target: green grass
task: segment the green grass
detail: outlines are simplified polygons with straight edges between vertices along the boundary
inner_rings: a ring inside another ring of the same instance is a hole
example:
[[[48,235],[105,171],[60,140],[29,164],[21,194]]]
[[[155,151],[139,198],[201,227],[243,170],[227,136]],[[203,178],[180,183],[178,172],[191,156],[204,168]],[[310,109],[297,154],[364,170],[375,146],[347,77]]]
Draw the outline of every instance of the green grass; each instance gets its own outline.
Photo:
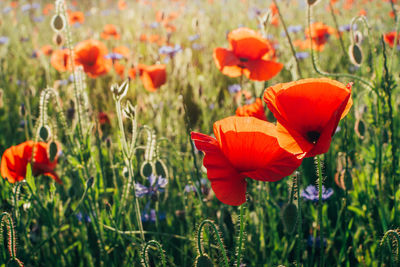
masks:
[[[172,12],[179,11],[179,17],[172,22],[178,29],[169,36],[171,44],[180,44],[183,48],[167,64],[167,83],[154,93],[146,92],[139,78],[129,82],[129,91],[121,101],[122,109],[129,99],[136,108],[137,138],[133,138],[134,153],[128,158],[118,121],[118,107],[110,89],[112,84],[124,82],[113,70],[107,75],[94,79],[85,77],[86,88],[78,88],[78,92],[88,96],[88,104],[76,98],[73,83],[58,85],[60,80],[68,79],[70,72],[59,73],[51,66],[49,57],[42,55],[32,59],[31,54],[45,44],[52,44],[54,33],[50,25],[54,10],[40,22],[35,22],[47,1],[39,1],[41,8],[21,12],[21,7],[29,1],[19,1],[19,7],[7,13],[2,12],[11,2],[0,1],[0,36],[10,37],[7,44],[0,44],[0,87],[2,94],[0,105],[0,152],[26,140],[39,140],[37,133],[41,115],[46,112],[52,138],[61,144],[62,151],[56,171],[64,183],[60,185],[47,177],[27,178],[27,182],[11,184],[1,178],[0,201],[2,224],[0,266],[11,266],[16,257],[27,266],[138,266],[142,263],[153,266],[193,266],[199,255],[208,255],[216,266],[232,265],[237,261],[238,241],[242,236],[241,262],[249,266],[318,266],[322,254],[325,266],[398,266],[399,234],[396,229],[400,226],[399,149],[399,52],[381,43],[381,34],[395,30],[396,24],[388,14],[392,9],[390,1],[357,1],[351,10],[344,9],[344,0],[334,4],[339,11],[336,17],[339,25],[349,24],[362,8],[367,11],[369,34],[362,21],[357,21],[358,29],[363,35],[363,61],[360,68],[355,68],[346,52],[351,42],[351,32],[342,33],[345,54],[337,37],[331,36],[323,52],[315,53],[317,67],[343,83],[354,82],[352,96],[354,103],[350,113],[341,121],[328,153],[321,157],[324,186],[334,190],[333,196],[324,203],[320,212],[326,246],[322,253],[318,246],[309,245],[308,240],[319,236],[318,205],[298,197],[298,192],[317,181],[316,161],[306,158],[298,170],[299,174],[271,184],[248,179],[248,200],[243,211],[244,233],[240,233],[240,208],[221,204],[211,191],[209,182],[200,188],[200,179],[208,177],[202,163],[202,153],[193,148],[188,133],[192,130],[211,135],[213,122],[236,113],[237,103],[227,89],[229,85],[242,82],[242,87],[258,98],[267,86],[300,78],[281,22],[278,27],[268,25],[267,32],[279,44],[277,60],[285,65],[280,74],[268,82],[256,82],[225,77],[216,67],[212,55],[214,47],[227,47],[226,33],[243,25],[257,30],[258,19],[249,15],[255,7],[265,11],[273,1],[215,0],[212,5],[207,0],[187,1],[182,8],[176,3],[164,0],[154,1],[155,7],[135,1],[128,1],[128,9],[117,10],[117,1],[78,1],[76,9],[87,13],[84,24],[70,29],[72,45],[89,38],[98,39],[105,23],[115,24],[121,33],[121,40],[104,41],[110,51],[114,46],[127,45],[134,53],[128,64],[164,62],[165,57],[158,54],[159,45],[139,42],[140,34],[158,34],[167,38],[168,34],[161,26],[154,29],[148,26],[155,21],[156,11]],[[304,39],[304,30],[307,26],[307,6],[304,0],[277,1],[286,25],[302,25],[302,31],[290,34],[291,40]],[[165,191],[153,199],[147,197],[136,199],[133,189],[134,181],[146,184],[146,178],[152,171],[169,179]],[[312,19],[336,27],[327,7],[329,0],[322,0],[312,7]],[[295,217],[295,231],[288,232],[282,216],[287,203],[294,203],[301,211],[301,222]],[[309,56],[299,61],[302,77],[320,77]],[[143,221],[144,240],[141,235],[137,214],[152,209],[160,216],[155,222]],[[46,111],[40,104],[41,93],[49,86],[59,94],[49,98]],[[129,118],[122,118],[129,147],[134,127]],[[107,113],[112,125],[100,128],[97,115],[100,111]],[[335,173],[343,175],[346,190],[335,184]],[[196,185],[198,192],[185,192],[185,185]],[[68,117],[72,102],[75,108],[74,118]],[[190,41],[188,37],[199,33],[199,40]],[[201,44],[202,50],[192,49],[192,43]],[[359,78],[368,82],[372,87],[365,87]],[[341,74],[345,73],[360,77],[355,79]],[[269,120],[274,120],[272,114],[266,109]],[[79,106],[81,112],[79,121],[77,111]],[[25,114],[20,110],[23,103]],[[149,162],[155,163],[152,170]]]

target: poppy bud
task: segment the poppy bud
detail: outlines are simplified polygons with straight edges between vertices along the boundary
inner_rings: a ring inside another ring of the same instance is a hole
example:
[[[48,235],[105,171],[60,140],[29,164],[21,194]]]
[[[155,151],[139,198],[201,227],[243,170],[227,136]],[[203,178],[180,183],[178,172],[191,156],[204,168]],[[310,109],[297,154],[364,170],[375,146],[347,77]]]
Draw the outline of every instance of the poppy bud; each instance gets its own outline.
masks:
[[[348,170],[347,170],[344,175],[344,185],[346,190],[352,190],[353,187],[352,178],[351,172]]]
[[[157,159],[155,163],[155,167],[157,175],[164,177],[168,178],[167,177],[167,168],[163,161],[161,159]]]
[[[129,171],[127,167],[124,167],[122,173],[125,178],[128,179],[129,175]]]
[[[354,42],[357,44],[361,44],[363,40],[363,36],[361,32],[360,31],[356,31],[355,33],[354,31]]]
[[[24,104],[22,103],[20,106],[19,112],[21,117],[24,117],[26,114],[26,109]]]
[[[214,265],[211,259],[205,254],[201,255],[199,255],[196,260],[195,266],[198,267],[213,267]]]
[[[89,178],[86,183],[87,188],[91,188],[94,182],[94,177],[93,176]]]
[[[106,140],[106,146],[109,150],[111,148],[112,142],[111,144],[111,139],[108,137]]]
[[[129,86],[128,80],[127,80],[120,85],[122,86],[118,86],[118,84],[113,84],[110,89],[113,94],[115,99],[118,100],[122,99],[126,94],[128,90]]]
[[[51,25],[54,31],[59,32],[57,31],[61,31],[65,28],[66,22],[65,18],[64,16],[60,14],[55,14],[57,15],[53,16],[51,23]]]
[[[317,0],[307,0],[308,5],[312,6],[313,5],[317,3],[319,1]]]
[[[39,130],[39,136],[43,141],[47,142],[48,139],[50,135],[50,128],[46,125],[42,126],[41,126]]]
[[[58,32],[54,35],[53,39],[53,43],[58,46],[62,46],[64,42],[64,39],[62,35],[60,35],[62,34]]]
[[[48,148],[49,159],[52,163],[53,162],[57,155],[58,149],[57,145],[55,141],[51,141],[51,142]]]
[[[292,233],[294,231],[297,221],[298,212],[296,204],[290,203],[283,207],[281,217],[282,215],[282,219],[285,229],[288,233]]]
[[[136,107],[133,106],[129,100],[126,103],[126,105],[124,109],[123,110],[124,115],[129,118],[134,119],[135,117],[136,111]]]
[[[357,66],[360,66],[362,62],[363,57],[361,47],[357,44],[352,44],[349,48],[349,53],[350,59],[353,64]]]
[[[389,140],[389,135],[387,130],[385,129],[383,129],[382,134],[382,142],[385,144],[387,144]]]
[[[365,128],[365,124],[362,119],[357,119],[355,125],[355,131],[357,135],[360,139],[364,139],[366,127]]]
[[[149,177],[153,172],[153,167],[151,163],[147,161],[146,161],[142,164],[141,169],[141,173],[142,177]]]

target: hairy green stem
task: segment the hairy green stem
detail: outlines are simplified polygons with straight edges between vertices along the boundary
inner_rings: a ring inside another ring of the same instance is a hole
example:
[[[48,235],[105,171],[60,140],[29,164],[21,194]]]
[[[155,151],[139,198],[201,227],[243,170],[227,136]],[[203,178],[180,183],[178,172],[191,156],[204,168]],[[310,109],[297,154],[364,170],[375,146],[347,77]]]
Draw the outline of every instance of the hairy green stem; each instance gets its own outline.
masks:
[[[287,28],[286,24],[280,11],[280,9],[276,0],[272,0],[275,5],[277,9],[279,17],[280,20],[284,29],[286,37],[288,41],[292,54],[293,58],[295,59],[297,71],[300,78],[302,78],[302,72],[300,67],[300,63],[297,57],[296,56],[296,52],[294,48],[294,46],[288,31]]]
[[[319,74],[323,76],[334,77],[343,77],[352,79],[360,81],[360,82],[366,86],[371,89],[373,89],[373,85],[369,82],[358,76],[352,75],[353,74],[339,73],[329,73],[322,70],[320,68],[317,63],[317,60],[314,51],[313,46],[313,42],[311,37],[311,33],[309,33],[310,37],[310,50],[313,68]],[[308,5],[307,14],[308,29],[310,30],[311,20],[311,7],[312,6]]]
[[[218,230],[215,224],[210,220],[206,219],[201,222],[199,226],[197,235],[198,249],[199,254],[202,255],[204,254],[203,249],[202,241],[202,237],[203,229],[205,225],[209,225],[214,232],[216,236],[219,247],[222,253],[223,258],[225,267],[229,267],[229,265],[227,255],[221,238]]]
[[[322,186],[323,179],[322,170],[322,166],[320,156],[319,154],[317,157],[317,165],[318,171],[317,169],[318,175],[318,220],[320,231],[320,262],[319,266],[322,267],[324,266],[324,244],[323,239],[324,241],[323,226],[323,222],[322,205],[323,207],[322,198]]]
[[[242,204],[240,207],[240,218],[239,216],[240,224],[240,229],[238,241],[237,250],[237,255],[236,266],[240,266],[241,260],[242,255],[241,255],[243,243],[244,236],[244,232],[245,220],[244,214],[245,204]]]

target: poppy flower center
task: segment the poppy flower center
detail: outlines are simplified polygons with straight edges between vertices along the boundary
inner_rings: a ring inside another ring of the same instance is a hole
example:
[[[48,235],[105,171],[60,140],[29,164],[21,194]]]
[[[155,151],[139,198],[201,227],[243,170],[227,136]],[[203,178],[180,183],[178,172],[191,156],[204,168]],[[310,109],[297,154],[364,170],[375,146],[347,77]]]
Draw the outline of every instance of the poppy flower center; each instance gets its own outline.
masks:
[[[242,57],[238,59],[242,62],[248,62],[248,60],[249,59],[245,58]]]
[[[306,139],[311,143],[315,144],[318,140],[320,137],[320,133],[317,131],[310,131],[306,133]]]

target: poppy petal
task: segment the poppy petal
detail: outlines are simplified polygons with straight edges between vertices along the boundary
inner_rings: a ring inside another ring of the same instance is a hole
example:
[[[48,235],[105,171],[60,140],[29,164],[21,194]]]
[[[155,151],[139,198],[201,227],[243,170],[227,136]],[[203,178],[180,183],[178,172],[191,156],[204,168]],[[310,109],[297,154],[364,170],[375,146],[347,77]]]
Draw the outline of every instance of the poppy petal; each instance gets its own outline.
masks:
[[[246,67],[244,73],[249,79],[259,81],[264,81],[269,80],[275,76],[282,70],[283,66],[283,64],[274,61],[258,59],[259,60],[248,60],[250,61],[243,63]]]
[[[242,27],[232,31],[228,34],[228,39],[233,52],[238,58],[243,58],[252,60],[259,59],[271,49],[271,47],[268,40],[264,39],[262,35],[251,29]]]
[[[243,71],[243,69],[238,66],[240,63],[239,59],[237,58],[233,52],[223,48],[216,48],[214,51],[213,56],[215,63],[218,68],[223,74],[228,76],[231,77],[238,77],[242,75]]]
[[[289,153],[280,147],[277,140],[275,126],[271,123],[257,119],[253,117],[229,117],[214,123],[214,132],[223,153],[234,168],[247,177],[258,180],[267,181],[276,181],[281,179],[292,173],[301,163],[301,160],[297,159],[293,154]],[[284,158],[286,162],[280,160]]]
[[[203,164],[207,169],[207,176],[211,183],[211,186],[217,198],[222,202],[229,205],[236,206],[243,204],[246,200],[245,196],[247,183],[242,175],[241,175],[233,168],[220,149],[219,145],[215,139],[209,136],[200,133],[192,132],[191,137],[197,148],[205,153]]]

